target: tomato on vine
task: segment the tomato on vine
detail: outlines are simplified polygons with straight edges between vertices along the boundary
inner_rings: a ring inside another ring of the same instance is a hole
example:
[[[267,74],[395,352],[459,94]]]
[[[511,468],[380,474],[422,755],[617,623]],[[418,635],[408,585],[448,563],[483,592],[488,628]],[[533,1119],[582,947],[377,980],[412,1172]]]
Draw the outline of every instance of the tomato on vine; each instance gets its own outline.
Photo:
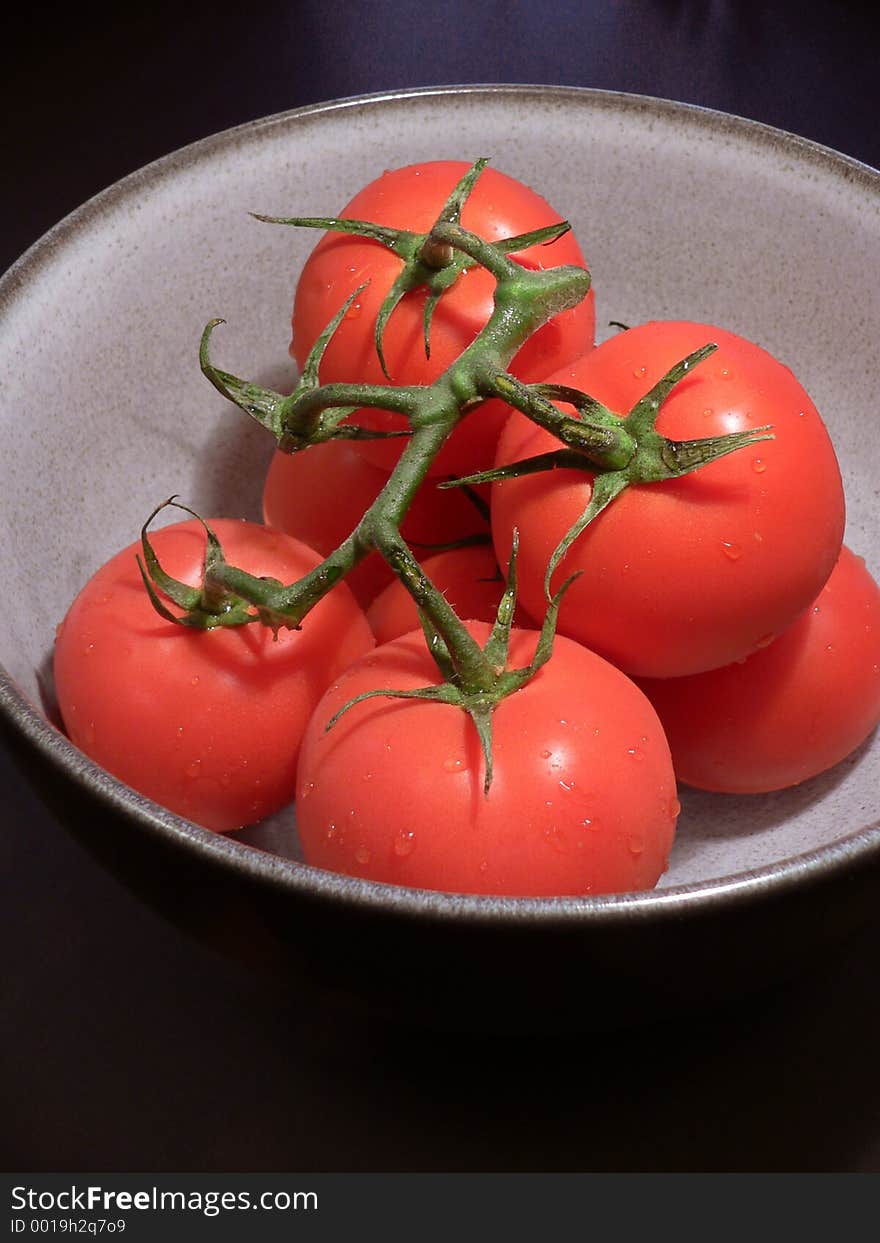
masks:
[[[299,743],[315,704],[334,676],[374,645],[365,617],[347,589],[335,590],[318,603],[302,630],[282,630],[276,637],[263,625],[223,626],[205,631],[177,624],[157,614],[143,583],[137,560],[142,545],[135,544],[114,556],[92,576],[72,604],[58,630],[53,661],[57,696],[64,727],[73,743],[114,776],[161,805],[211,830],[227,831],[262,819],[293,800]],[[296,580],[319,564],[319,556],[298,541],[261,525],[219,518],[210,524],[228,554],[258,576]],[[194,587],[201,583],[205,565],[205,533],[200,522],[188,519],[152,533],[150,542],[165,572]]]
[[[306,262],[296,287],[290,351],[301,368],[321,333],[349,296],[363,285],[324,354],[321,365],[321,382],[344,381],[429,385],[475,340],[492,312],[496,281],[484,268],[476,265],[461,273],[435,304],[429,328],[430,356],[426,356],[424,317],[429,294],[423,286],[405,292],[386,321],[381,339],[387,377],[376,347],[376,323],[382,304],[403,269],[403,261],[389,246],[370,237],[334,232],[323,237]],[[362,189],[341,212],[341,219],[361,219],[386,228],[421,233],[429,231],[470,166],[461,161],[432,161],[388,171]],[[481,171],[463,203],[460,216],[462,226],[492,242],[529,233],[559,221],[558,213],[530,187],[488,166]],[[585,299],[539,328],[518,351],[510,369],[524,381],[540,379],[593,346],[595,323],[594,300],[591,290]],[[507,409],[496,399],[471,412],[456,429],[431,467],[432,473],[454,475],[490,467]],[[569,231],[552,242],[518,248],[512,257],[524,268],[535,270],[566,264],[587,267],[575,236]],[[363,442],[358,448],[373,463],[389,470],[400,453],[399,440]],[[354,422],[383,431],[406,429],[401,417],[379,410],[357,410]]]
[[[375,695],[377,687],[412,692],[436,682],[436,668],[420,631],[389,642],[350,667],[325,694],[306,732],[301,755],[297,799],[297,823],[306,861],[315,866],[383,882],[452,892],[541,896],[604,893],[653,887],[665,869],[679,809],[668,744],[652,706],[635,685],[611,665],[575,642],[557,637],[550,658],[528,682],[497,705],[493,714],[491,787],[484,789],[484,757],[475,728],[466,713],[441,701]],[[532,659],[539,639],[534,631],[512,631],[508,665]],[[482,641],[490,631],[488,623],[468,623],[468,633]],[[348,702],[366,692],[371,696],[353,704],[327,728]]]
[[[680,378],[653,414],[657,432],[668,439],[659,450],[662,458],[699,444],[699,438],[760,434],[753,442],[677,478],[626,477],[626,469],[601,477],[588,469],[559,469],[505,479],[493,485],[492,521],[499,561],[505,563],[514,527],[521,531],[520,600],[528,612],[539,616],[546,600],[548,565],[556,569],[554,557],[602,489],[627,483],[558,557],[559,573],[583,572],[563,603],[558,627],[636,676],[680,676],[730,664],[769,643],[817,596],[838,558],[843,535],[845,507],[839,467],[827,430],[809,396],[789,370],[760,347],[726,330],[691,322],[653,322],[624,331],[549,378],[548,386],[575,387],[620,417],[635,409],[676,362],[713,343],[717,349],[680,370]],[[496,462],[504,466],[558,450],[558,439],[521,413],[515,411],[502,433]]]

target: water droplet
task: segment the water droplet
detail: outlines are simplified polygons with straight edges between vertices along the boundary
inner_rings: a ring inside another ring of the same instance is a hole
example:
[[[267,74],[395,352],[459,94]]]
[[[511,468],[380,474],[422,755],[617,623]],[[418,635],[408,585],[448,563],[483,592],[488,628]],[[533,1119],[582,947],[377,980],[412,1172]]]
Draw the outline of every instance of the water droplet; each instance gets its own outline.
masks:
[[[354,856],[357,863],[363,866],[367,865],[370,861],[372,856],[370,850],[366,847],[362,845],[355,850]]]
[[[630,852],[633,856],[637,856],[644,852],[645,844],[644,836],[640,834],[634,833],[628,836],[627,841],[627,845]]]
[[[549,759],[551,756],[551,750],[545,749],[540,752],[541,759]]]
[[[647,373],[647,367],[644,365],[634,368],[632,373],[634,378],[640,378],[644,377]]]
[[[767,470],[767,465],[765,460],[761,458],[755,458],[752,462],[752,469],[757,473],[763,473]]]
[[[728,541],[722,541],[722,550],[725,556],[732,561],[740,560],[743,551],[741,546],[737,543]]]
[[[178,725],[176,729],[176,734],[178,738],[182,738],[185,732],[185,729],[183,725]]]
[[[583,818],[581,822],[582,826],[593,832],[598,832],[601,823],[595,817],[589,818]]]
[[[645,757],[641,749],[637,747],[631,747],[633,748],[628,748],[626,754],[635,761],[643,761]]]
[[[195,686],[199,684],[200,679],[198,675],[194,675],[191,679],[191,685]]]
[[[567,780],[560,780],[558,784],[561,788],[567,792],[571,792],[575,787],[576,782],[572,779]]]
[[[84,656],[90,656],[95,649],[95,642],[90,642],[84,650]]]
[[[710,407],[705,407],[702,412],[703,417],[707,418],[711,417],[714,413],[714,409]]]
[[[769,633],[762,636],[756,641],[755,646],[756,650],[762,650],[770,646],[774,641],[776,637],[775,633]]]
[[[410,855],[413,851],[415,847],[415,834],[413,830],[399,830],[394,841],[393,848],[395,855],[402,858]]]
[[[301,799],[306,799],[312,795],[316,788],[315,782],[309,781],[302,787],[301,794]]]
[[[325,831],[325,836],[328,841],[332,840],[337,836],[338,830],[338,825],[334,822],[330,822]]]
[[[372,772],[367,771],[362,774],[362,780],[367,781],[371,780],[373,776]]]
[[[833,653],[835,649],[833,644],[828,643],[830,644],[826,644],[825,650],[829,653]]]
[[[360,302],[355,301],[346,311],[345,318],[352,320],[357,319],[362,314],[362,306]]]
[[[728,380],[733,378],[733,373],[730,367],[724,367],[720,369],[719,375],[723,379]]]
[[[671,819],[676,820],[680,813],[682,805],[677,796],[674,796],[669,800],[668,807],[669,814]]]
[[[480,873],[485,874],[488,870],[488,861],[484,860],[479,863],[479,869]]]
[[[185,771],[186,775],[192,778],[199,777],[201,770],[201,759],[196,758],[187,765]]]
[[[760,532],[756,531],[753,533],[753,537],[756,543],[762,543],[764,537]]]
[[[459,772],[462,770],[464,762],[461,758],[449,758],[444,761],[443,766],[444,771],[451,773]]]

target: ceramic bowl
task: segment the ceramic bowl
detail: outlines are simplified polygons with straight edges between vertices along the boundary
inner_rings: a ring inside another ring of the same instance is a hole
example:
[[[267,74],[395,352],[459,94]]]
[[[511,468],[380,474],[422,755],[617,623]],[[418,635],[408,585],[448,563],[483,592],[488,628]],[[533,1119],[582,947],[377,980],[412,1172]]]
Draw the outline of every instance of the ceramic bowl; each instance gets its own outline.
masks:
[[[726,115],[647,98],[569,88],[465,86],[339,101],[275,116],[198,142],[117,183],[62,221],[7,273],[0,286],[4,520],[0,529],[5,598],[2,626],[2,718],[21,766],[78,837],[131,888],[206,940],[284,975],[434,1022],[525,1028],[620,1022],[726,998],[785,979],[820,946],[874,917],[880,868],[880,744],[875,737],[835,770],[788,792],[756,799],[683,792],[679,832],[668,872],[655,892],[587,899],[495,899],[399,889],[311,869],[300,862],[288,819],[229,836],[215,836],[145,800],[93,765],[52,726],[51,658],[54,628],[92,569],[131,540],[158,499],[177,492],[202,512],[258,517],[262,474],[272,445],[202,379],[195,355],[205,321],[223,316],[222,365],[280,386],[294,382],[287,354],[291,292],[314,235],[261,225],[248,214],[332,214],[381,169],[424,159],[492,157],[493,165],[532,184],[570,218],[592,265],[599,324],[685,317],[725,326],[760,342],[794,370],[825,416],[841,460],[848,500],[847,543],[871,563],[880,545],[880,436],[869,417],[876,404],[876,344],[880,326],[880,174],[798,137]]]

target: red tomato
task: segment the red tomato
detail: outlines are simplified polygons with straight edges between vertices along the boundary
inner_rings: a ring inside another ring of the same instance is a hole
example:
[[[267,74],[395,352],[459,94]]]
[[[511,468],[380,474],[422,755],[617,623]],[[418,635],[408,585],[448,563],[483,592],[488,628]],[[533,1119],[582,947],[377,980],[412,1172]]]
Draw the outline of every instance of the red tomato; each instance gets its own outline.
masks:
[[[572,641],[558,637],[551,659],[526,686],[501,702],[493,715],[493,779],[488,795],[483,792],[484,763],[475,728],[462,709],[434,702],[374,697],[353,706],[327,731],[326,722],[352,697],[377,687],[404,689],[437,683],[437,671],[419,631],[382,646],[348,670],[323,698],[304,737],[298,782],[297,821],[306,861],[315,866],[388,883],[455,892],[543,896],[601,893],[652,888],[665,868],[679,808],[668,746],[653,709],[637,687],[611,665]],[[511,666],[527,665],[536,647],[535,631],[512,632]],[[483,643],[490,632],[486,623],[470,623],[469,629]]]
[[[680,479],[629,487],[579,536],[560,565],[554,585],[576,570],[584,571],[563,600],[558,627],[634,675],[661,677],[691,674],[731,663],[764,646],[812,602],[829,576],[840,551],[844,524],[844,499],[838,463],[826,429],[811,400],[789,370],[756,345],[717,327],[681,322],[654,322],[623,332],[550,378],[589,393],[617,413],[626,413],[678,360],[710,341],[719,348],[678,384],[661,408],[656,430],[674,440],[708,436],[772,424],[776,438],[730,454]],[[589,503],[592,476],[566,469],[501,482],[493,486],[493,529],[500,564],[509,556],[513,526],[520,530],[519,578],[521,603],[534,617],[544,616],[543,576],[553,550]],[[515,412],[505,429],[497,451],[500,465],[560,447],[555,438]]]
[[[301,368],[315,341],[350,295],[365,281],[370,283],[351,308],[325,353],[320,369],[321,380],[386,383],[375,348],[374,329],[379,307],[401,269],[402,261],[382,244],[349,235],[329,233],[318,244],[305,265],[296,290],[290,351]],[[430,384],[469,346],[492,313],[495,281],[485,270],[476,268],[465,273],[441,299],[432,319],[430,360],[425,357],[422,320],[427,291],[418,289],[406,295],[387,323],[383,341],[384,357],[393,381],[398,384]],[[434,224],[450,193],[469,167],[465,162],[437,161],[389,171],[360,191],[340,215],[422,233]],[[461,225],[490,241],[517,235],[557,222],[561,216],[529,187],[489,167],[482,172],[462,211]],[[538,380],[593,345],[595,320],[593,292],[577,307],[561,314],[533,335],[518,353],[510,369],[523,380]],[[464,474],[491,467],[506,408],[495,400],[470,413],[438,456],[433,471],[442,474]],[[550,245],[537,245],[513,256],[524,267],[587,266],[573,234],[569,233]],[[361,451],[373,462],[389,470],[401,451],[401,441],[361,443]],[[385,412],[360,410],[352,421],[382,430],[406,429],[405,419]]]
[[[339,440],[319,444],[294,455],[277,451],[270,464],[263,492],[263,512],[266,523],[303,541],[326,557],[352,532],[389,477],[365,459],[351,442]],[[440,545],[488,530],[488,524],[461,489],[439,490],[435,480],[426,480],[417,494],[400,528],[418,557],[422,546]],[[394,579],[394,574],[382,557],[374,551],[344,579],[364,608]],[[476,490],[485,498],[486,488]]]
[[[117,554],[93,576],[75,600],[57,633],[54,664],[57,695],[65,728],[72,741],[101,766],[149,798],[207,828],[223,832],[263,818],[293,800],[299,741],[318,699],[338,672],[374,645],[366,620],[349,592],[334,591],[317,605],[299,631],[281,631],[276,642],[271,631],[257,624],[201,631],[167,622],[153,610],[135,561],[139,543]],[[254,574],[292,582],[319,563],[317,555],[297,540],[255,524],[222,519],[211,522],[229,561]],[[206,539],[200,523],[190,520],[156,531],[150,539],[165,571],[195,586],[200,582]]]
[[[686,678],[641,682],[665,726],[679,780],[700,788],[729,793],[760,793],[795,785],[834,766],[857,748],[880,721],[880,591],[860,558],[844,547],[834,570],[814,604],[769,646],[736,665]]]
[[[424,560],[421,566],[435,586],[441,591],[460,617],[467,620],[494,621],[506,584],[499,570],[493,548],[486,545],[477,545],[442,552]],[[382,644],[420,627],[418,614],[412,597],[400,581],[395,579],[375,598],[367,612],[367,618],[378,643]],[[519,624],[529,624],[520,614],[517,619]]]

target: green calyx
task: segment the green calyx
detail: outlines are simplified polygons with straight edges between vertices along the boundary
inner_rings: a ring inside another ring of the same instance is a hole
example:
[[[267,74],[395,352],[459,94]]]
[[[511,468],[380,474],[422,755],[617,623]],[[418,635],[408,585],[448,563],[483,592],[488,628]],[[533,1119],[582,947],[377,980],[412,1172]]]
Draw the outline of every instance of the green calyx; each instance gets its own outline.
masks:
[[[518,550],[518,534],[514,532],[513,545],[507,573],[507,585],[499,604],[494,624],[485,644],[482,648],[459,620],[440,629],[430,611],[419,609],[419,615],[428,648],[442,679],[434,685],[408,689],[378,689],[365,692],[351,699],[330,718],[325,727],[328,731],[354,706],[368,699],[382,697],[436,702],[463,710],[470,718],[478,734],[484,759],[484,793],[488,794],[493,778],[492,720],[494,712],[503,700],[523,688],[549,660],[552,652],[560,603],[574,576],[559,589],[546,612],[533,657],[527,665],[508,669],[510,641],[517,596],[516,561]]]
[[[140,573],[151,602],[159,615],[172,623],[205,630],[219,627],[238,626],[260,620],[259,613],[248,601],[229,590],[221,583],[222,569],[226,564],[220,542],[208,523],[191,508],[170,497],[154,509],[141,529],[142,556],[136,557]],[[155,518],[165,507],[174,507],[189,514],[200,522],[206,534],[206,547],[201,586],[195,587],[172,577],[163,569],[148,537],[148,529]],[[177,615],[162,601],[161,596],[178,606],[183,612]]]
[[[656,422],[664,401],[679,383],[718,347],[710,342],[676,363],[622,419],[591,397],[569,386],[546,384],[525,386],[509,376],[497,377],[498,388],[509,403],[553,433],[568,446],[441,485],[445,487],[490,483],[559,468],[580,469],[594,476],[590,501],[555,549],[547,565],[544,585],[546,599],[551,600],[551,579],[573,543],[605,508],[629,486],[655,483],[681,477],[738,450],[774,437],[770,424],[724,435],[676,441],[657,433]],[[554,400],[573,405],[581,417],[573,419],[556,410]]]
[[[374,335],[376,351],[384,375],[390,380],[383,347],[385,329],[395,309],[406,294],[423,287],[428,292],[423,315],[423,338],[426,357],[430,357],[430,335],[433,316],[440,299],[457,281],[462,274],[476,266],[479,260],[455,247],[439,235],[440,225],[460,225],[461,211],[488,160],[483,157],[474,163],[453,189],[431,230],[426,233],[417,233],[353,219],[321,217],[301,217],[281,218],[254,213],[256,219],[264,222],[339,232],[368,239],[386,247],[402,259],[402,268],[382,301],[376,320]],[[554,241],[570,229],[568,222],[562,221],[528,233],[488,243],[501,254],[506,255]]]

